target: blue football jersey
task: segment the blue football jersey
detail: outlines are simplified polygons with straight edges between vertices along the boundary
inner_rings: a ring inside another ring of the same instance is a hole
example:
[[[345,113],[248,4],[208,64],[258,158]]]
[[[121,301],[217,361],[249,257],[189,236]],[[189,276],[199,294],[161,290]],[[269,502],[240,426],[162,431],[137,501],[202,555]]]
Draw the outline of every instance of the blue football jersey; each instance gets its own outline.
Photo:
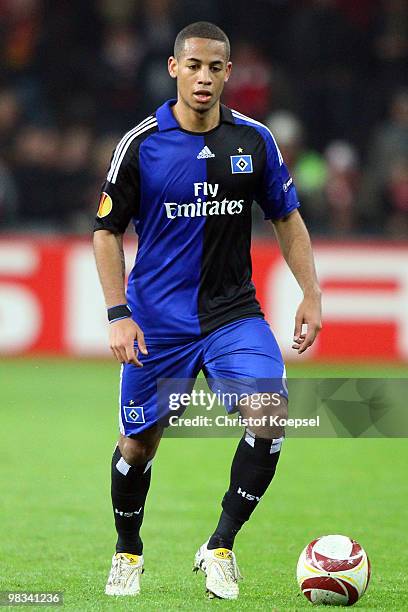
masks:
[[[114,233],[123,233],[132,219],[139,238],[136,260],[128,280],[127,297],[134,319],[143,329],[147,342],[164,344],[183,342],[203,336],[230,322],[247,317],[263,317],[251,278],[251,208],[254,200],[262,207],[266,219],[278,220],[300,206],[295,188],[273,136],[266,126],[222,105],[219,126],[205,133],[195,133],[182,129],[175,118],[171,107],[176,101],[171,99],[125,135],[115,149],[104,185],[94,230],[106,229]]]

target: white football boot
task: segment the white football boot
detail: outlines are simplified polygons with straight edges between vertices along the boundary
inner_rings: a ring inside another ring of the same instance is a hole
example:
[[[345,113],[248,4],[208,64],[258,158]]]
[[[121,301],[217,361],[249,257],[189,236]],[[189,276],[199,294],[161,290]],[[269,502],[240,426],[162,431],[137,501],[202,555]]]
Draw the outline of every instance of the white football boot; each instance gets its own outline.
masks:
[[[209,598],[237,599],[239,592],[238,580],[242,578],[236,560],[234,552],[225,548],[219,548],[211,550],[207,549],[208,541],[200,547],[195,556],[193,571],[198,572],[198,570],[203,571],[206,577],[206,587]]]
[[[143,568],[144,562],[143,555],[135,555],[127,553],[114,553],[112,560],[112,564],[105,590],[106,595],[120,596],[129,595],[136,595],[140,593],[140,577],[144,570]]]

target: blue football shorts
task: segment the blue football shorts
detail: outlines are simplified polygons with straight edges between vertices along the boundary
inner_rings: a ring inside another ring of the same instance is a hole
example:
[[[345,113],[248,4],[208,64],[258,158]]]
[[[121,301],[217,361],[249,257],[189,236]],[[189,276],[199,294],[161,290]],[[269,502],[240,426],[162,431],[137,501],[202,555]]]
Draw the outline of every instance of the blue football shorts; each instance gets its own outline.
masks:
[[[261,317],[253,317],[238,320],[223,326],[203,338],[177,345],[147,345],[148,355],[139,354],[138,358],[143,364],[142,369],[132,364],[122,364],[120,378],[119,415],[119,425],[121,434],[128,436],[140,433],[158,423],[165,425],[170,412],[169,402],[163,400],[162,381],[170,382],[173,393],[176,387],[178,393],[191,393],[196,378],[202,370],[213,393],[227,393],[231,391],[250,394],[257,392],[278,393],[287,398],[286,375],[283,360],[278,344],[267,322]],[[228,412],[233,412],[237,409],[235,404],[223,403]]]

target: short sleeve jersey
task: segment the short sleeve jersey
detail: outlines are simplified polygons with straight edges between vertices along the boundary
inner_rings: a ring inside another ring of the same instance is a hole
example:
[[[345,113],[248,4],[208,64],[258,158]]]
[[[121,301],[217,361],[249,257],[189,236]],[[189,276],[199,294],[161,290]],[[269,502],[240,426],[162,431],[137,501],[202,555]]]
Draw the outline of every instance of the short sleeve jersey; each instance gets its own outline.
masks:
[[[115,148],[104,184],[94,230],[106,229],[114,233],[123,233],[132,219],[139,238],[136,260],[128,280],[127,297],[134,318],[143,329],[148,342],[165,344],[189,341],[201,337],[230,322],[247,317],[263,317],[251,278],[251,208],[254,200],[262,207],[266,219],[277,220],[288,215],[299,206],[295,188],[273,136],[266,126],[222,105],[219,125],[207,133],[194,133],[181,129],[171,109],[176,100],[170,100],[125,135]]]

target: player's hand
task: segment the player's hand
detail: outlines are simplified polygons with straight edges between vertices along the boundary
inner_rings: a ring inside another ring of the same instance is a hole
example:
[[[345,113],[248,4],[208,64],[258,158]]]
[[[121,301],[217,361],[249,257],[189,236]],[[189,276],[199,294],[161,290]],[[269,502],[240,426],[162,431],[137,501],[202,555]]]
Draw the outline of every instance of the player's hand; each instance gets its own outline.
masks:
[[[145,343],[144,336],[142,329],[129,317],[120,320],[110,324],[110,334],[109,332],[110,347],[114,355],[119,362],[129,364],[133,364],[138,367],[143,367],[143,364],[139,361],[138,356],[139,351],[144,355],[148,354]],[[135,339],[137,342],[138,350],[135,350],[134,345]]]
[[[305,295],[304,298],[298,308],[296,313],[294,335],[292,348],[297,350],[298,354],[302,354],[305,350],[313,344],[317,335],[322,328],[321,315],[321,294],[319,290],[310,294]],[[305,323],[307,327],[307,333],[302,332],[302,327]]]

